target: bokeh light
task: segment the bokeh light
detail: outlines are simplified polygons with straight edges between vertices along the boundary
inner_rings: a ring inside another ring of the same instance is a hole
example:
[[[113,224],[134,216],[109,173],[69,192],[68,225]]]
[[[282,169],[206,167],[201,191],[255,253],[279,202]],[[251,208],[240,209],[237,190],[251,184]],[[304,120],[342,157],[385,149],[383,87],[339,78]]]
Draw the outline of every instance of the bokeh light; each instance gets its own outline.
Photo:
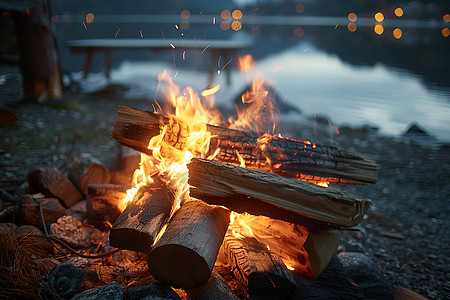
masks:
[[[356,22],[357,20],[357,15],[354,13],[350,13],[348,16],[348,20],[351,22]]]
[[[232,17],[237,20],[241,19],[243,15],[241,11],[239,10],[234,10],[232,13]]]
[[[252,34],[256,36],[261,34],[261,30],[259,26],[253,26],[251,30]]]
[[[304,11],[304,5],[300,3],[296,5],[296,12],[299,13],[303,13]]]
[[[304,30],[301,28],[299,27],[295,29],[294,33],[296,37],[301,38],[304,36]]]
[[[188,19],[191,15],[190,11],[188,10],[183,10],[180,15],[182,19]]]
[[[446,22],[450,22],[450,14],[447,14],[443,16],[443,21]]]
[[[242,23],[238,21],[233,21],[231,25],[231,28],[235,31],[239,31],[242,27]]]
[[[378,35],[384,34],[383,33],[384,31],[384,27],[382,25],[378,24],[379,25],[375,25],[374,30],[374,32]]]
[[[395,28],[393,31],[393,36],[395,39],[399,39],[402,37],[402,33],[403,34],[401,29],[399,28]]]
[[[402,17],[404,13],[402,8],[399,7],[394,10],[394,14],[398,17]]]
[[[228,10],[223,10],[220,15],[221,15],[222,19],[224,19],[225,20],[230,18],[231,16],[231,12]]]
[[[450,29],[448,28],[444,28],[442,31],[442,35],[445,37],[449,37],[450,33]]]
[[[377,12],[379,13],[376,13],[374,17],[377,22],[382,22],[384,20],[384,16],[381,12]]]
[[[357,26],[356,24],[351,22],[352,23],[349,23],[347,27],[350,32],[355,32],[357,30]]]
[[[190,22],[188,21],[182,21],[180,24],[180,28],[184,30],[186,30],[190,28]]]
[[[228,21],[223,21],[222,23],[221,21],[220,28],[225,31],[229,29],[230,29],[230,22]]]
[[[89,24],[93,23],[94,19],[94,14],[92,13],[88,13],[86,16],[86,23]]]

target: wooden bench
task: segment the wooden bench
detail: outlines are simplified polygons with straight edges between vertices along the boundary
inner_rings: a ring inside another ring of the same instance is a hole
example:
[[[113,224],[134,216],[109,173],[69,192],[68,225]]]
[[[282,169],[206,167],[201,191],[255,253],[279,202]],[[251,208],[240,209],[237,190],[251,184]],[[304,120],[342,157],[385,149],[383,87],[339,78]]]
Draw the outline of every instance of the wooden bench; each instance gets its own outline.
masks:
[[[105,75],[109,78],[110,71],[112,66],[113,54],[114,49],[147,49],[159,51],[172,51],[176,49],[186,50],[191,49],[209,53],[211,61],[208,74],[209,82],[211,84],[215,71],[215,66],[218,59],[222,57],[224,64],[229,61],[233,54],[240,50],[251,47],[252,42],[248,41],[216,40],[184,39],[94,39],[87,39],[83,40],[74,40],[68,41],[66,45],[71,48],[71,53],[86,53],[87,57],[84,68],[84,79],[88,76],[91,66],[94,53],[99,52],[104,52],[106,57],[106,62]],[[230,84],[230,65],[225,68],[227,76],[227,83]]]

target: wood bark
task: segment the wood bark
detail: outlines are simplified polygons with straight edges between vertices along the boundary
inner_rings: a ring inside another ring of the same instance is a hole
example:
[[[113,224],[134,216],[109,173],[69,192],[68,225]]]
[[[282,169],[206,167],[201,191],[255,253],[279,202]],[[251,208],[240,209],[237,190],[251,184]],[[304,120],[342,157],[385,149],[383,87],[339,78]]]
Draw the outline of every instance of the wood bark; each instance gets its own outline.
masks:
[[[185,291],[189,295],[189,299],[196,300],[224,299],[233,300],[239,300],[238,296],[233,292],[227,283],[217,271],[213,270],[210,278],[207,283],[197,288]]]
[[[234,232],[243,236],[249,236],[245,228],[250,228],[252,232],[252,236],[269,248],[271,253],[278,255],[289,268],[293,272],[298,273],[311,278],[317,278],[326,267],[335,253],[340,242],[340,234],[336,231],[312,230],[303,226],[263,216],[255,216],[247,214],[238,214],[230,225]]]
[[[265,245],[259,242],[254,238],[245,237],[241,238],[234,237],[230,229],[225,236],[223,245],[228,263],[231,267],[235,276],[244,287],[249,295],[264,297],[266,299],[285,299],[294,294],[296,289],[293,279],[282,260],[275,254],[271,253]]]
[[[344,227],[351,227],[357,225],[362,219],[371,203],[369,199],[350,195],[337,189],[320,187],[313,184],[279,176],[275,174],[254,170],[203,159],[193,159],[188,166],[190,175],[189,182],[191,186],[190,192],[191,196],[198,198],[210,204],[223,205],[234,211],[241,213],[247,212],[253,215],[263,215],[293,223],[310,227],[328,227],[332,224]]]
[[[377,179],[377,165],[374,159],[364,154],[341,150],[335,147],[315,144],[305,141],[300,141],[274,136],[265,143],[262,142],[258,134],[211,125],[207,125],[207,130],[211,135],[211,140],[207,156],[219,151],[215,159],[230,164],[240,165],[240,156],[245,162],[247,168],[273,172],[283,176],[313,182],[329,182],[334,183],[357,184],[375,183]],[[151,150],[147,148],[150,139],[160,133],[161,128],[169,123],[169,117],[124,106],[120,106],[113,129],[112,136],[120,143],[143,153],[151,154]],[[176,148],[184,147],[186,138],[191,129],[185,124],[177,120],[167,131],[164,140]]]
[[[61,171],[54,167],[50,167],[46,169],[40,169],[32,172],[27,175],[27,179],[30,190],[30,192],[35,193],[42,193],[48,197],[55,197],[62,201],[62,202],[67,209],[82,199],[83,197],[82,195],[70,181]]]
[[[120,146],[120,149],[115,159],[110,168],[111,179],[111,183],[125,185],[132,184],[132,180],[133,176],[135,170],[139,168],[139,163],[141,159],[141,153],[135,150],[128,147]]]
[[[225,208],[217,206],[211,206],[199,200],[193,200],[184,203],[171,219],[165,231],[148,256],[148,262],[149,270],[154,278],[178,288],[191,289],[202,285],[206,283],[210,277],[221,244],[229,223],[229,211]]]
[[[51,22],[49,4],[48,0],[40,0],[39,4],[25,11],[17,12],[13,14],[17,39],[20,53],[20,64],[23,77],[23,82],[25,98],[36,100],[40,102],[50,99],[57,99],[61,97],[64,90],[58,52],[57,43]]]
[[[89,223],[98,228],[105,229],[112,226],[122,212],[123,211],[122,207],[124,200],[127,196],[126,191],[132,186],[108,184],[89,184],[87,187],[88,194],[87,201],[87,215]]]
[[[114,247],[147,253],[151,250],[156,238],[162,227],[166,223],[170,216],[174,200],[173,196],[166,186],[154,184],[152,185],[141,187],[132,200],[118,218],[111,229],[110,234],[110,244]]]
[[[100,160],[93,156],[84,152],[83,154],[75,158],[72,163],[71,167],[69,171],[69,177],[70,179],[84,195],[87,195],[87,184],[106,183],[110,183],[111,177],[108,169]]]

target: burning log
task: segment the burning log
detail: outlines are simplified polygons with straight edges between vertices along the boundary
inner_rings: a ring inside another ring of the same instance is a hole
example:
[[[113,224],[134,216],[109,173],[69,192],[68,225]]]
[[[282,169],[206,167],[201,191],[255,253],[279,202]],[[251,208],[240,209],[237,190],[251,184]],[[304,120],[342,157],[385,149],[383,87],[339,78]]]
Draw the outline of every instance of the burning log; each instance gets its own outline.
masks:
[[[233,214],[230,225],[234,234],[238,236],[253,237],[268,247],[271,253],[278,255],[283,261],[290,271],[312,278],[317,278],[327,266],[331,259],[335,253],[340,242],[340,236],[337,231],[319,230],[312,231],[306,227],[263,216],[255,216],[247,214]]]
[[[87,189],[88,194],[87,201],[87,211],[89,223],[98,228],[105,229],[105,225],[108,223],[113,224],[122,212],[122,207],[124,200],[127,196],[126,191],[131,187],[125,185],[103,184],[88,184]]]
[[[27,175],[27,179],[31,193],[42,193],[48,197],[55,197],[62,201],[65,207],[70,207],[76,203],[84,197],[81,194],[70,181],[61,171],[54,167],[49,167],[51,168],[37,170],[32,172]]]
[[[215,159],[229,164],[241,165],[243,160],[247,168],[273,172],[283,176],[295,178],[303,181],[354,184],[376,183],[377,178],[377,165],[374,159],[364,154],[341,150],[335,147],[319,145],[275,136],[268,138],[264,141],[258,134],[216,126],[207,124],[207,130],[211,135],[211,141],[207,156],[219,151]],[[148,149],[148,143],[151,138],[159,134],[162,126],[169,124],[169,117],[124,106],[120,106],[111,136],[121,144],[150,155],[152,151]],[[190,129],[184,122],[176,121],[166,133],[164,139],[176,148],[182,147]]]
[[[283,299],[293,295],[296,289],[294,281],[282,260],[276,255],[270,252],[266,246],[253,238],[246,237],[242,238],[235,238],[229,229],[223,243],[227,261],[233,271],[234,275],[250,295],[261,296],[265,296],[270,298]]]
[[[202,200],[210,204],[223,205],[236,212],[247,212],[254,215],[263,215],[297,224],[320,227],[327,227],[329,223],[345,227],[351,227],[357,225],[362,219],[371,203],[369,199],[350,195],[337,189],[320,187],[313,184],[279,176],[275,174],[254,170],[203,159],[193,159],[188,166],[190,174],[189,184],[192,186],[190,192],[191,196]]]
[[[98,159],[87,153],[83,153],[83,154],[73,160],[69,173],[69,177],[72,181],[79,189],[84,195],[87,195],[87,184],[104,183],[109,183],[111,178],[109,171]]]
[[[206,283],[210,277],[219,250],[229,223],[229,211],[225,208],[217,206],[211,206],[201,201],[195,200],[184,203],[171,219],[165,231],[148,256],[148,262],[149,270],[154,278],[175,287],[181,287],[187,289],[191,289],[202,285]]]
[[[114,247],[147,253],[151,250],[156,238],[162,227],[166,223],[170,216],[172,209],[174,198],[170,191],[165,186],[153,184],[148,186],[141,187],[136,194],[132,201],[118,218],[111,229],[110,234],[110,244]]]

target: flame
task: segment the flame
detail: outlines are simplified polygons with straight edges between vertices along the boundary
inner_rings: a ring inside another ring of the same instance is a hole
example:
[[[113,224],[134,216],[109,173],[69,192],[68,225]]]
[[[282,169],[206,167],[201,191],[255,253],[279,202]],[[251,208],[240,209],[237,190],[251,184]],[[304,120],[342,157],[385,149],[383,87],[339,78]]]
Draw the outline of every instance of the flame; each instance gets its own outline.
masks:
[[[327,188],[329,186],[329,182],[317,182],[316,185]]]
[[[254,61],[251,55],[247,54],[248,55],[240,56],[238,59],[238,68],[242,71],[248,71],[254,67]]]

